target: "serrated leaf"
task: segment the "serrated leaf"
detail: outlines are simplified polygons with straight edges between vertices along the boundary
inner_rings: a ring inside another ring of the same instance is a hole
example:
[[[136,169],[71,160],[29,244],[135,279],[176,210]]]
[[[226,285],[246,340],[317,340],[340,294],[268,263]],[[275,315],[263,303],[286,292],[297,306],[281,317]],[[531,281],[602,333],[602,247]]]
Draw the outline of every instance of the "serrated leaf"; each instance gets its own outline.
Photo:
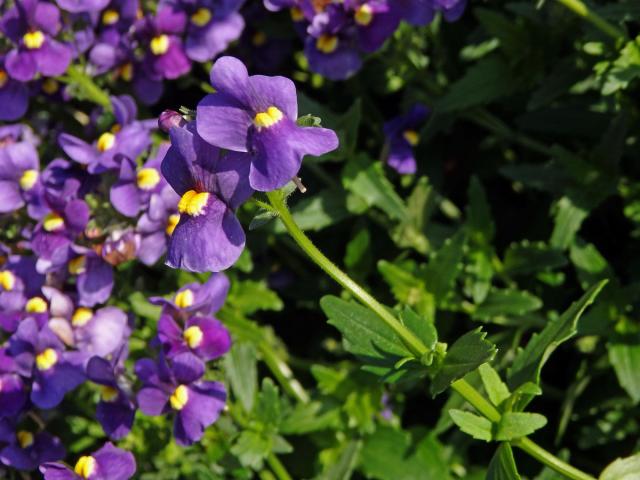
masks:
[[[431,393],[435,395],[442,392],[452,383],[456,380],[463,377],[468,373],[474,370],[482,364],[491,360],[495,354],[496,350],[495,345],[485,339],[486,333],[482,331],[480,327],[465,334],[461,337],[450,347],[431,384]]]
[[[604,471],[600,474],[599,480],[638,480],[638,472],[640,472],[640,453],[626,458],[619,458],[606,467]]]
[[[429,350],[433,350],[435,348],[438,338],[437,330],[433,322],[434,318],[426,318],[416,314],[410,307],[405,307],[400,317],[404,325],[408,327],[424,344]]]
[[[282,407],[278,388],[269,377],[263,379],[261,389],[258,395],[253,414],[254,419],[259,421],[264,425],[278,426],[282,419]]]
[[[520,480],[521,478],[517,470],[512,450],[509,443],[502,443],[496,451],[490,463],[487,471],[486,480]]]
[[[253,407],[254,402],[257,389],[257,370],[256,351],[253,344],[246,342],[234,342],[232,348],[224,357],[225,370],[229,383],[234,394],[241,403],[246,412],[251,412]]]
[[[341,332],[345,349],[362,359],[365,363],[387,369],[393,369],[396,362],[403,358],[411,355],[398,337],[377,315],[366,308],[352,302],[348,302],[333,296],[324,296],[320,302],[321,307],[329,319],[329,323],[334,326]]]
[[[392,234],[392,238],[400,248],[413,248],[420,253],[425,254],[428,252],[430,244],[425,234],[428,222],[435,205],[433,190],[426,177],[421,177],[407,199],[406,217],[396,228]]]
[[[269,454],[271,450],[271,444],[270,439],[257,432],[249,430],[244,430],[240,435],[231,449],[231,453],[235,455],[243,466],[249,467],[257,470],[261,468],[265,459]]]
[[[492,438],[492,422],[486,418],[467,411],[453,409],[448,411],[454,423],[464,432],[476,439],[489,442]]]
[[[578,321],[585,310],[591,304],[607,282],[601,281],[590,288],[579,300],[575,302],[559,317],[550,321],[541,332],[533,335],[526,347],[517,353],[509,373],[508,384],[513,389],[528,381],[539,383],[540,372],[545,362],[558,345],[575,335]]]
[[[413,307],[421,314],[433,318],[435,310],[435,301],[433,295],[427,291],[424,281],[405,269],[399,266],[381,259],[378,263],[378,270],[384,279],[389,285],[394,296],[398,302]]]
[[[484,363],[479,368],[479,372],[486,392],[494,405],[498,406],[505,400],[511,396],[508,388],[505,383],[501,380],[500,376],[490,364]]]
[[[430,260],[430,261],[420,274],[420,278],[424,281],[427,291],[431,292],[438,302],[442,301],[450,291],[461,270],[461,263],[466,242],[466,232],[461,229],[442,246]]]
[[[555,249],[544,243],[540,242],[532,243],[524,242],[509,245],[505,253],[503,264],[505,271],[508,275],[526,275],[544,270],[562,267],[567,264],[567,258],[561,250]]]
[[[587,216],[589,212],[581,206],[575,204],[570,198],[565,196],[560,199],[556,204],[554,208],[554,228],[549,242],[552,247],[564,250],[568,248],[572,243],[584,220]]]
[[[541,308],[542,302],[539,298],[525,291],[521,291],[512,289],[501,289],[503,290],[493,289],[487,296],[482,304],[478,305],[473,313],[473,317],[484,320],[489,320],[494,317],[507,316],[521,316]]]
[[[300,403],[296,405],[292,411],[288,412],[279,429],[281,433],[289,435],[299,435],[329,429],[336,429],[340,427],[340,409],[335,407],[326,408],[321,402],[312,402],[310,403]]]
[[[501,441],[509,441],[526,436],[541,428],[546,425],[547,419],[541,414],[526,412],[506,412],[502,414],[500,421],[496,426],[495,439]]]
[[[232,282],[231,290],[228,297],[227,302],[234,307],[237,308],[245,314],[250,314],[258,310],[273,310],[278,311],[283,309],[283,303],[277,293],[270,289],[265,281],[244,280],[246,281],[236,281]]]

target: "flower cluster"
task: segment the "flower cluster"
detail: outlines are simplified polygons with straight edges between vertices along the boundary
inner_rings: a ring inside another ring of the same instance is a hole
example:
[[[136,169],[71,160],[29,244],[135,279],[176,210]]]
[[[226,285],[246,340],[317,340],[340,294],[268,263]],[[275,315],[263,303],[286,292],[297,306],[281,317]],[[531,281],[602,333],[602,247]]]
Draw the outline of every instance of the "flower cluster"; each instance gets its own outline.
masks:
[[[304,50],[311,69],[332,80],[342,80],[351,76],[361,68],[363,54],[375,52],[380,49],[386,40],[393,35],[402,19],[414,25],[426,25],[432,21],[436,12],[441,12],[447,21],[455,21],[463,14],[467,0],[346,0],[342,1],[322,0],[264,0],[264,5],[268,10],[275,11],[288,8],[297,30],[304,38]]]

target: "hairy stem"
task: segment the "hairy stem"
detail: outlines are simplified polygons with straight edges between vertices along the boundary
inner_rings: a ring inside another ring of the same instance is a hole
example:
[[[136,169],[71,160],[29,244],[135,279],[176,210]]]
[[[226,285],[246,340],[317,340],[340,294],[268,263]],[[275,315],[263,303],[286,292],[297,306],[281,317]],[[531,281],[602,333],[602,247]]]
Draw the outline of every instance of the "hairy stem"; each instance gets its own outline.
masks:
[[[609,36],[617,40],[626,38],[626,35],[624,31],[612,24],[590,9],[585,3],[580,0],[556,0],[561,4],[572,11],[577,15],[583,18],[593,24],[597,28]]]
[[[428,352],[428,348],[387,309],[325,256],[311,241],[296,223],[288,209],[282,192],[278,190],[267,193],[268,200],[292,238],[309,257],[316,264],[339,284],[348,291],[363,304],[379,316],[399,337],[410,351],[418,358]],[[573,480],[595,480],[593,477],[575,468],[563,461],[525,437],[513,442],[513,444],[547,466]],[[452,388],[479,412],[494,423],[500,422],[501,413],[483,395],[464,379],[459,379],[452,384]]]

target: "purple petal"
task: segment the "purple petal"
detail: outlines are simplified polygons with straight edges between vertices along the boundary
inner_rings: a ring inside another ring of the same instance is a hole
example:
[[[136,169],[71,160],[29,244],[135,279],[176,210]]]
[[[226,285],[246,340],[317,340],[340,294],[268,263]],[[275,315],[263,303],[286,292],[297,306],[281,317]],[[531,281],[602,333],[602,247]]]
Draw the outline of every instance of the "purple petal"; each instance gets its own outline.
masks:
[[[0,88],[0,103],[3,107],[0,111],[0,121],[12,121],[17,120],[23,116],[26,112],[29,104],[29,92],[27,86],[22,83],[9,80],[7,84],[4,87]],[[0,205],[2,205],[1,200]]]
[[[165,408],[169,400],[169,394],[158,388],[154,387],[144,387],[137,393],[137,401],[140,409],[145,415],[155,416],[163,414]]]
[[[48,38],[44,43],[41,48],[35,51],[35,57],[40,73],[45,76],[55,76],[62,75],[66,70],[71,61],[72,55],[71,49],[67,45]]]
[[[254,75],[249,78],[249,82],[251,95],[250,99],[251,105],[255,113],[261,112],[265,112],[269,107],[274,106],[281,110],[290,120],[295,121],[298,114],[296,88],[295,85],[290,79],[280,76],[272,76]]]
[[[247,131],[252,122],[251,114],[247,111],[245,106],[239,103],[237,99],[222,91],[205,96],[200,102],[197,107],[196,121],[198,134],[207,142],[217,147],[240,152],[247,152]]]
[[[5,67],[10,76],[15,79],[21,81],[26,82],[34,78],[37,72],[37,63],[34,54],[31,52],[20,51],[15,49],[8,53],[5,59]]]
[[[183,445],[189,445],[201,439],[205,428],[214,423],[218,418],[225,405],[226,399],[226,392],[223,385],[218,382],[202,382],[202,384],[189,387],[189,396],[187,404],[176,416],[174,424],[174,433],[178,444]]]
[[[134,456],[129,452],[120,449],[108,442],[100,449],[92,455],[95,459],[101,476],[106,480],[128,480],[133,476],[136,470],[136,464]]]

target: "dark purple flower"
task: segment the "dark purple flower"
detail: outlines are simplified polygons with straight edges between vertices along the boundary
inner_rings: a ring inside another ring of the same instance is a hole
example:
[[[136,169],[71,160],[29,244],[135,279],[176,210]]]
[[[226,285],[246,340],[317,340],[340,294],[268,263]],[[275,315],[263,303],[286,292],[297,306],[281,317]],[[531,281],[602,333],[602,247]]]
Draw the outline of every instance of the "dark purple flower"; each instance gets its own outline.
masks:
[[[167,365],[163,359],[157,363],[150,359],[143,359],[136,362],[135,370],[143,385],[137,396],[138,404],[141,411],[148,415],[160,415],[174,413],[174,435],[178,444],[187,446],[201,439],[205,428],[214,423],[218,418],[225,405],[226,393],[223,383],[200,380],[204,372],[204,364],[191,354],[181,354],[172,359],[171,365]]]
[[[71,61],[72,51],[66,44],[58,42],[54,38],[61,29],[60,13],[56,6],[50,3],[36,0],[17,0],[15,5],[6,12],[0,21],[0,30],[15,44],[15,48],[8,53],[5,59],[5,67],[10,76],[17,80],[25,82],[31,80],[39,73],[45,76],[55,76],[63,74]]]
[[[114,285],[113,270],[112,266],[93,250],[84,247],[74,246],[71,250],[77,255],[69,260],[67,268],[69,274],[77,276],[76,281],[76,285],[78,293],[78,302],[80,306],[91,307],[97,304],[106,302],[109,298]]]
[[[17,372],[24,377],[34,379],[31,394],[31,401],[40,408],[47,409],[57,406],[62,400],[65,394],[75,388],[84,381],[84,375],[80,368],[70,362],[61,341],[47,325],[39,327],[35,319],[27,318],[21,322],[16,331],[10,339],[8,353],[15,359]]]
[[[130,453],[116,447],[108,441],[103,447],[90,455],[80,457],[76,463],[73,470],[64,464],[47,462],[40,466],[40,472],[43,473],[45,480],[127,480],[135,474],[136,468],[136,464],[134,456]]]
[[[389,149],[389,154],[387,164],[401,174],[412,174],[416,172],[417,167],[413,149],[419,143],[419,130],[425,121],[429,111],[424,105],[416,104],[411,108],[407,114],[396,118],[384,124],[384,131],[387,141]]]
[[[159,193],[152,194],[149,203],[149,209],[139,218],[136,228],[137,233],[141,236],[140,241],[138,257],[141,262],[147,265],[154,265],[158,260],[167,250],[168,242],[178,223],[180,218],[177,207],[180,198],[169,185],[166,185]]]
[[[231,345],[231,338],[229,333],[222,323],[215,318],[198,316],[190,317],[182,327],[175,321],[171,315],[164,313],[158,321],[158,337],[169,359],[186,352],[191,352],[205,362],[221,357],[228,351]]]
[[[272,77],[257,75],[249,77],[245,65],[235,57],[222,57],[213,64],[210,76],[216,93],[208,95],[198,104],[196,118],[198,134],[212,145],[237,152],[248,152],[250,164],[248,179],[252,188],[261,191],[270,191],[284,186],[300,169],[302,158],[306,154],[321,155],[337,148],[338,140],[334,131],[328,129],[312,127],[301,127],[296,124],[298,112],[295,86],[291,80],[277,76]],[[238,164],[242,162],[242,156],[235,156]]]
[[[91,356],[107,357],[119,350],[126,341],[130,333],[127,315],[117,307],[108,306],[94,312],[85,306],[76,309],[71,319],[74,336],[74,345],[78,350]]]
[[[27,390],[21,377],[16,372],[17,367],[13,358],[7,354],[6,348],[0,348],[0,404],[2,407],[0,410],[0,420],[4,417],[10,418],[14,418],[20,413],[28,398]]]
[[[4,56],[0,56],[0,104],[4,106],[0,111],[0,121],[13,121],[21,118],[26,113],[29,103],[29,92],[26,84],[22,82],[12,79],[8,74],[6,70]]]
[[[35,218],[41,217],[44,213],[42,206],[42,187],[40,181],[39,160],[37,151],[31,143],[25,142],[15,142],[0,148],[0,213],[7,213],[12,212],[28,204],[30,215]]]
[[[393,9],[391,0],[344,0],[345,8],[352,12],[355,25],[358,33],[359,45],[365,52],[373,52],[379,49],[383,44],[395,31],[400,21],[400,16],[395,8]]]
[[[138,168],[135,161],[126,157],[122,157],[120,165],[120,172],[118,181],[111,187],[110,194],[110,200],[116,210],[126,216],[133,217],[137,215],[140,210],[146,207],[152,194],[160,191],[165,184],[160,173],[160,162],[162,157],[151,157],[143,166]]]
[[[55,461],[64,458],[66,451],[59,439],[45,432],[33,433],[26,430],[18,430],[15,434],[14,440],[7,446],[0,450],[0,463],[19,470],[34,470],[44,462]]]
[[[245,154],[230,151],[223,156],[219,149],[208,144],[195,132],[195,124],[193,122],[183,128],[172,128],[170,133],[172,145],[162,162],[161,169],[165,178],[181,198],[178,204],[180,219],[169,240],[167,262],[168,266],[199,272],[223,270],[231,266],[237,259],[244,248],[245,236],[241,226],[233,211],[253,193],[249,183],[249,163]]]
[[[227,277],[222,273],[213,273],[208,280],[204,284],[194,283],[188,284],[180,288],[172,300],[169,300],[162,297],[152,297],[148,300],[155,305],[161,305],[163,308],[163,314],[166,313],[183,321],[192,316],[198,315],[206,317],[212,315],[222,308],[230,287],[230,283]]]
[[[136,408],[132,398],[131,388],[124,375],[124,360],[126,356],[126,348],[122,347],[117,353],[113,355],[111,361],[98,357],[93,357],[88,363],[86,370],[87,376],[91,381],[100,385],[100,399],[96,408],[96,417],[106,434],[113,439],[120,439],[127,435],[131,429],[135,418]]]
[[[56,2],[61,9],[74,13],[80,13],[89,12],[91,13],[98,12],[109,4],[109,0],[56,0]]]

